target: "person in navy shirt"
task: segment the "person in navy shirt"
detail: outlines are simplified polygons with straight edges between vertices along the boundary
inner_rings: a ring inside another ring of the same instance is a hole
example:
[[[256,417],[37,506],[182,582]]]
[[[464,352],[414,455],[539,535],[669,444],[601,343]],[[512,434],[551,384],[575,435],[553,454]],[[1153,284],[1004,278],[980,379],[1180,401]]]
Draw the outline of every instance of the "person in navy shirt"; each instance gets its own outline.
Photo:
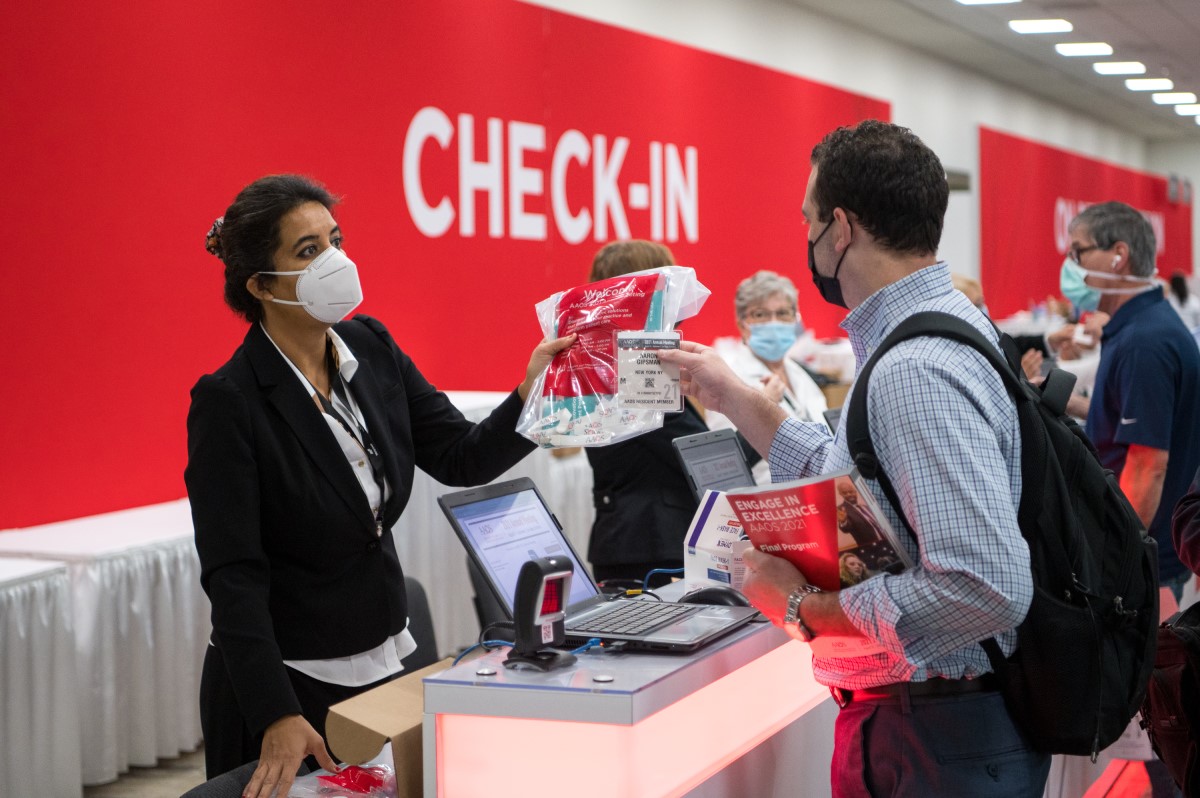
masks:
[[[1099,309],[1112,315],[1103,330],[1100,362],[1085,430],[1099,451],[1102,463],[1119,476],[1121,487],[1159,546],[1159,581],[1172,589],[1178,598],[1190,574],[1175,552],[1171,534],[1171,513],[1200,465],[1200,430],[1194,401],[1200,393],[1200,348],[1166,299],[1155,278],[1155,231],[1137,210],[1120,202],[1107,202],[1086,208],[1070,225],[1071,247],[1063,271],[1063,292],[1083,310]]]

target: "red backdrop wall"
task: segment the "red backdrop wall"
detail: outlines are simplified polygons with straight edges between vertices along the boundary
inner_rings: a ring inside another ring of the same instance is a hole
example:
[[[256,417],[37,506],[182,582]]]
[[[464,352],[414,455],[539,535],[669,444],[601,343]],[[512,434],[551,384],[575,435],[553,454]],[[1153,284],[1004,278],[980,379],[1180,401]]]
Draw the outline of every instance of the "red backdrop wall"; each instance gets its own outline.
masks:
[[[425,0],[349,3],[316,1],[79,4],[72,0],[18,0],[8,3],[0,38],[0,130],[6,177],[0,210],[13,239],[0,303],[9,331],[3,353],[0,530],[182,497],[188,391],[199,375],[222,364],[246,329],[222,304],[222,265],[202,249],[203,233],[243,185],[262,174],[289,170],[314,175],[345,198],[338,215],[363,278],[366,311],[381,318],[426,374],[443,389],[511,389],[539,336],[533,304],[553,292],[584,281],[592,255],[602,242],[619,236],[664,239],[715,293],[712,303],[684,332],[700,341],[733,331],[732,288],[758,268],[774,268],[796,277],[809,326],[832,332],[838,316],[823,306],[807,278],[800,208],[811,147],[833,126],[890,114],[886,103],[671,43],[507,0]],[[472,125],[473,141],[461,170],[459,146]],[[464,174],[471,202],[459,201]]]
[[[1166,278],[1175,270],[1191,274],[1192,254],[1191,205],[1168,199],[1168,178],[1127,168],[982,127],[980,135],[981,280],[991,315],[1002,318],[1059,292],[1059,272],[1070,242],[1067,228],[1071,220],[1088,205],[1115,199],[1143,211],[1155,229],[1158,245],[1158,272]]]

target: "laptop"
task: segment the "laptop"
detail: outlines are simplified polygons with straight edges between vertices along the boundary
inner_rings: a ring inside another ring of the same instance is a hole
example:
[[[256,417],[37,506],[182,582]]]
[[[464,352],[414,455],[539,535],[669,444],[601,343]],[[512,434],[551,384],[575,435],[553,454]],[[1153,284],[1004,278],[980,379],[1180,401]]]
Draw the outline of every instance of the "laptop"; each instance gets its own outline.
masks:
[[[695,496],[699,499],[706,490],[726,491],[733,488],[755,486],[755,481],[740,444],[735,429],[723,429],[675,438],[672,442]]]
[[[622,642],[625,649],[666,652],[690,652],[754,619],[758,611],[749,607],[686,604],[603,595],[563,533],[531,479],[527,477],[440,496],[438,502],[469,555],[486,578],[508,618],[512,619],[516,583],[521,566],[530,559],[549,556],[570,558],[574,568],[565,621],[567,646],[575,646],[597,637],[607,644]],[[613,617],[624,615],[632,617],[610,623]]]

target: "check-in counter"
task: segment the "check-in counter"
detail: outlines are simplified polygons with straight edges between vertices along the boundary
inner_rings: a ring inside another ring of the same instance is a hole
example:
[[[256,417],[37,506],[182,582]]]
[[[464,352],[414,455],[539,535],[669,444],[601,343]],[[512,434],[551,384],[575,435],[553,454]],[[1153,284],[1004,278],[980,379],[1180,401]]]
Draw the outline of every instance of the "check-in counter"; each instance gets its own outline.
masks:
[[[574,796],[829,796],[829,773],[836,708],[827,690],[812,679],[810,649],[766,623],[753,623],[689,655],[590,651],[580,654],[574,665],[547,673],[504,668],[507,649],[492,652],[425,679],[423,731],[424,794],[428,797],[525,796],[547,790],[568,792]]]

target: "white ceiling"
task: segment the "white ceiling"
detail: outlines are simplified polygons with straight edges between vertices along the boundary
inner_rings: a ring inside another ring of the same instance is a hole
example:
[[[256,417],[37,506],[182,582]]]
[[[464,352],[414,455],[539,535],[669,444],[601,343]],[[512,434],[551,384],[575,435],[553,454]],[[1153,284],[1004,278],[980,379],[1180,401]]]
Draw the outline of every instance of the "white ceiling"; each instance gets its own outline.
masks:
[[[952,0],[793,0],[793,2],[889,39],[925,50],[966,68],[1098,118],[1152,140],[1200,140],[1200,128],[1191,117],[1178,116],[1170,106],[1155,106],[1147,92],[1129,92],[1124,85],[1125,76],[1103,76],[1093,72],[1092,63],[1099,60],[1142,61],[1148,69],[1144,77],[1170,77],[1176,90],[1200,94],[1200,0],[1030,0],[1000,5],[966,6]],[[1017,35],[1008,28],[1008,19],[1066,18],[1075,28],[1070,34]],[[1067,58],[1056,54],[1054,43],[1107,41],[1115,52],[1108,58]]]

